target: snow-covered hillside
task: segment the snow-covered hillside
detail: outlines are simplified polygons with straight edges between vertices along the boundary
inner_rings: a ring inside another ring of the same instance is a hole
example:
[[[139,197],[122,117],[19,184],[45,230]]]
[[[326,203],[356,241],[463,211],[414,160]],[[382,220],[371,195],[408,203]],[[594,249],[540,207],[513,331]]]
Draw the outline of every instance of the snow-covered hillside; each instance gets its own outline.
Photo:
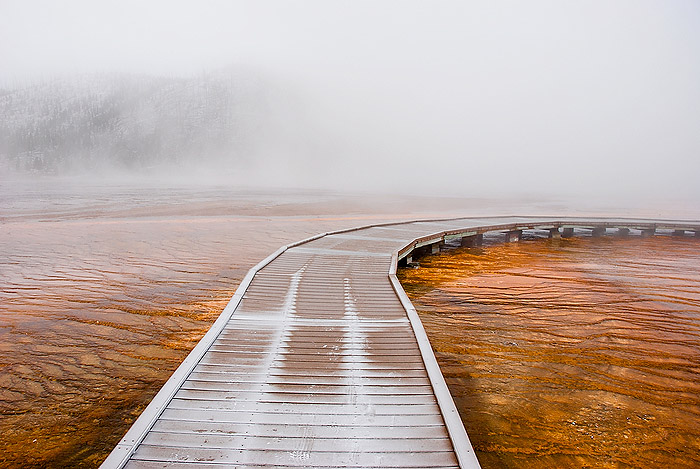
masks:
[[[138,76],[95,76],[50,81],[21,87],[0,89],[0,168],[6,171],[55,174],[113,168],[138,171],[147,168],[187,166],[222,161],[232,163],[245,158],[250,135],[260,123],[261,109],[264,105],[259,86],[248,77],[244,78],[227,72],[190,78],[162,78]]]

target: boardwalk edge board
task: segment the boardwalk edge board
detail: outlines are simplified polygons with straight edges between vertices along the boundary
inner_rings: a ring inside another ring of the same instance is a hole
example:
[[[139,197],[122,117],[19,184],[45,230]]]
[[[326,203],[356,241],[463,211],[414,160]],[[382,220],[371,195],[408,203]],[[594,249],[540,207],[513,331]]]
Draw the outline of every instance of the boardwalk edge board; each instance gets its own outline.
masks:
[[[408,316],[412,327],[432,386],[459,463],[461,468],[476,468],[480,467],[472,446],[436,359],[422,323],[413,305],[401,285],[396,275],[398,256],[396,252],[392,258],[392,263],[389,274],[390,281]]]
[[[432,387],[459,464],[464,468],[479,468],[479,464],[434,355],[429,341],[416,311],[396,277],[397,262],[410,254],[414,249],[475,234],[497,231],[512,231],[532,229],[575,229],[598,230],[607,228],[630,229],[653,233],[657,230],[671,230],[682,234],[686,231],[700,233],[700,221],[634,219],[628,218],[569,217],[565,218],[512,216],[500,217],[467,217],[434,219],[381,223],[323,233],[283,246],[248,271],[232,298],[209,330],[175,371],[103,463],[101,468],[121,468],[127,463],[177,393],[229,322],[258,272],[290,249],[328,236],[376,228],[403,230],[405,235],[414,236],[404,232],[423,228],[422,234],[391,254],[391,263],[387,275],[391,285],[405,311],[414,334]],[[383,240],[388,238],[365,237],[370,239]],[[458,222],[459,226],[446,226]]]

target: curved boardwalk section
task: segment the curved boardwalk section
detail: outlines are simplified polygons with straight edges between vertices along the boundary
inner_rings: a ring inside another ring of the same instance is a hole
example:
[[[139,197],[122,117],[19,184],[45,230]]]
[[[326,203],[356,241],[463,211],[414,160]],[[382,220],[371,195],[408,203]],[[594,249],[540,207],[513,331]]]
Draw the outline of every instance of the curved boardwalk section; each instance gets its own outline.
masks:
[[[549,229],[551,233],[584,228],[597,235],[612,227],[626,234],[631,228],[649,234],[659,229],[699,231],[700,224],[633,220],[569,220],[514,218],[486,218],[413,222],[369,227],[322,235],[282,248],[251,270],[214,326],[185,360],[104,463],[103,467],[153,468],[160,467],[432,467],[479,467],[417,315],[394,276],[397,262],[418,249],[435,251],[445,241],[477,239],[482,232],[505,231],[510,241],[525,229]]]

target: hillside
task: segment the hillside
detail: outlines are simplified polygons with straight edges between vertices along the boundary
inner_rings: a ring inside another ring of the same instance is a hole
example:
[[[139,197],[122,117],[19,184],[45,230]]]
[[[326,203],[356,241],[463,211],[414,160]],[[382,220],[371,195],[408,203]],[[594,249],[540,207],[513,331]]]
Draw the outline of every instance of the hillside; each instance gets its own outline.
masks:
[[[252,80],[228,73],[220,73],[185,79],[136,76],[94,76],[68,80],[56,80],[20,87],[0,89],[0,170],[24,173],[60,174],[73,172],[115,168],[129,171],[162,166],[175,166],[224,160],[230,162],[244,159],[249,136],[260,123],[262,100],[259,86]]]

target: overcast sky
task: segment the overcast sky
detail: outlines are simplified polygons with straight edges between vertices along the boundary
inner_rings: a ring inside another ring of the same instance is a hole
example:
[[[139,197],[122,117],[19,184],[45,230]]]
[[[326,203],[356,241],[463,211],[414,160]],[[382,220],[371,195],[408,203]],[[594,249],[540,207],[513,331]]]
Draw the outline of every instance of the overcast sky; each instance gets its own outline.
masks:
[[[0,0],[0,83],[95,71],[111,71],[179,75],[230,67],[252,70],[279,86],[278,95],[289,91],[291,101],[278,109],[277,128],[268,136],[266,165],[280,178],[317,179],[325,168],[343,176],[325,179],[335,184],[378,186],[388,179],[443,192],[502,191],[521,186],[542,194],[570,190],[580,194],[672,194],[700,201],[700,0],[550,1],[214,1],[74,1]]]

